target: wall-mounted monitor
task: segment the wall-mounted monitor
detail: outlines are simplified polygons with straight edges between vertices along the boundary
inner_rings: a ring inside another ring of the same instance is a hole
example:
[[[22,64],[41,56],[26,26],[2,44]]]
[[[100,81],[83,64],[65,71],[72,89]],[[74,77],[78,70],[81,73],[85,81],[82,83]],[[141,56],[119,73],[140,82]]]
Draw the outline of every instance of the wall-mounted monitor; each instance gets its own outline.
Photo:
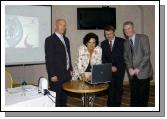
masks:
[[[77,28],[80,30],[97,29],[105,29],[103,28],[107,25],[112,25],[115,29],[116,27],[116,8],[113,8],[105,7],[103,8],[77,8]]]

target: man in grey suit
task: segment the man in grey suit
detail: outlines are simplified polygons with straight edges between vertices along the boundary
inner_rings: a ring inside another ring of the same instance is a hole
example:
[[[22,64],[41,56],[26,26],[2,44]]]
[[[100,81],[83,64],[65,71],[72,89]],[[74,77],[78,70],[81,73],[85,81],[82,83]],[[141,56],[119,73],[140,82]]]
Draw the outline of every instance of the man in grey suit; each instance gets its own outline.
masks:
[[[149,40],[148,36],[147,36],[143,34],[136,34],[134,29],[134,25],[133,22],[129,21],[126,21],[123,25],[123,30],[127,40],[125,41],[124,46],[124,58],[128,72],[129,78],[131,95],[131,99],[130,106],[137,107],[144,107],[148,105],[149,95],[150,79],[152,79],[153,72],[151,63],[150,58],[150,49]]]

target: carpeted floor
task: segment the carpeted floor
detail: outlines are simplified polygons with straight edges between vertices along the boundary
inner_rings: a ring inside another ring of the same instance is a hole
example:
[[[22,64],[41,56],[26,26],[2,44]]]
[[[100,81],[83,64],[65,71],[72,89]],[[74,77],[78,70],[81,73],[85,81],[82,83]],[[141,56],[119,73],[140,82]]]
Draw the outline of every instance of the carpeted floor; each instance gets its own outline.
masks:
[[[72,107],[82,107],[83,105],[82,106],[81,96],[80,94],[70,93],[67,92],[68,96],[67,106]],[[102,91],[104,92],[101,92],[97,94],[96,95],[94,106],[97,107],[104,107],[106,106],[107,98],[107,91]],[[128,85],[124,85],[124,90],[122,98],[122,105],[120,106],[124,107],[128,107],[129,106],[130,98],[130,94],[129,87]],[[150,90],[149,102],[148,106],[150,107],[154,107],[155,105],[155,86],[151,85]]]

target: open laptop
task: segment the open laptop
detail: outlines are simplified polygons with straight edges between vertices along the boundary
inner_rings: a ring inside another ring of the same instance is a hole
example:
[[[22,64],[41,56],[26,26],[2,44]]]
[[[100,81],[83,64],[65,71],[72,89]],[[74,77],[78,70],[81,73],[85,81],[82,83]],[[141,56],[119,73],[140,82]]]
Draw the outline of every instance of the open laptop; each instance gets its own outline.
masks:
[[[93,65],[92,70],[92,78],[90,80],[86,81],[87,83],[92,84],[106,83],[111,82],[112,76],[112,64],[110,63],[105,63],[107,64],[103,64]]]

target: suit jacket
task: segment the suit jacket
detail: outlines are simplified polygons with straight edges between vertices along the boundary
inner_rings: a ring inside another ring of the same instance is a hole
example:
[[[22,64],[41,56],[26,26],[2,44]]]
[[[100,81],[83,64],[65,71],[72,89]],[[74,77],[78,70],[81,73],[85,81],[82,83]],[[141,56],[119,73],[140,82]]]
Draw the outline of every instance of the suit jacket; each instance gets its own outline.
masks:
[[[151,77],[152,77],[153,73],[152,67],[150,59],[150,53],[151,55],[150,49],[149,40],[148,36],[147,36],[143,34],[136,34],[135,38],[135,42],[133,50],[133,56],[132,54],[129,40],[127,39],[124,44],[124,49],[125,47],[124,53],[124,57],[126,65],[128,69],[134,67],[134,68],[138,68],[140,71],[138,75],[137,74],[138,79],[145,79]]]
[[[107,39],[105,40],[101,43],[102,51],[102,62],[105,63],[112,63],[112,66],[116,66],[118,70],[116,71],[118,72],[113,73],[113,77],[117,78],[121,77],[119,78],[123,78],[124,77],[125,69],[124,56],[123,58],[124,50],[124,40],[123,38],[115,37],[115,40],[112,48],[112,52],[110,49],[110,45],[108,40]]]
[[[80,74],[84,73],[87,68],[88,67],[90,58],[88,57],[90,57],[90,53],[88,51],[87,47],[84,45],[83,45],[79,47],[78,52],[79,52],[78,55],[77,63],[76,65],[78,66],[75,66],[74,71],[73,79],[76,79],[80,77]],[[90,62],[91,66],[95,65],[96,64],[101,64],[102,62],[102,51],[101,47],[97,46],[96,46],[92,54],[91,60]]]
[[[49,79],[54,76],[58,76],[58,79],[62,79],[62,78],[67,71],[66,67],[67,63],[66,58],[66,53],[65,48],[63,44],[59,38],[54,32],[52,35],[46,38],[45,43],[45,54],[46,66],[49,78]],[[72,70],[71,60],[70,47],[69,40],[68,38],[64,36],[64,40],[67,48],[67,51],[69,55],[70,68],[68,69]]]

